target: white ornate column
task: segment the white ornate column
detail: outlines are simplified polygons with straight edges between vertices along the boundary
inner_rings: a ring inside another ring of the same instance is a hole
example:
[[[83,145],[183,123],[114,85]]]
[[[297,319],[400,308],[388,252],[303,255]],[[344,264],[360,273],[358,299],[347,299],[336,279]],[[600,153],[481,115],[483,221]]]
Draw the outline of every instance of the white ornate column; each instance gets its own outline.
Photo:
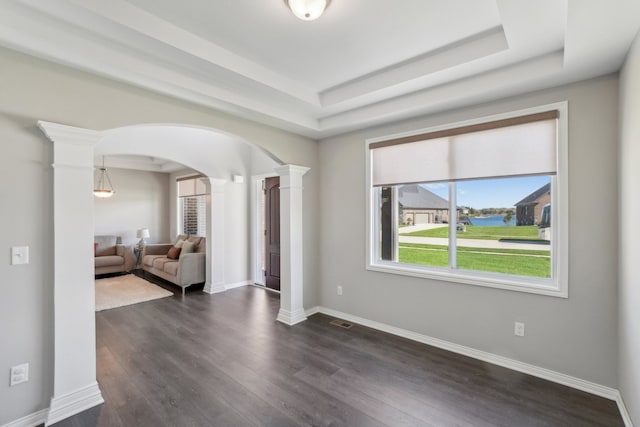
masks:
[[[93,174],[94,146],[102,136],[100,132],[41,121],[37,125],[53,143],[54,251],[54,389],[46,424],[49,425],[104,402],[96,380],[95,296],[93,244],[94,226]]]
[[[303,190],[303,176],[310,168],[293,165],[285,165],[274,169],[280,177],[280,250],[281,256],[280,277],[281,281],[280,308],[277,320],[288,325],[294,325],[307,319],[303,305]]]
[[[207,237],[206,248],[209,261],[207,264],[205,285],[202,291],[212,294],[225,291],[224,266],[225,228],[224,218],[225,206],[225,188],[226,180],[213,178],[209,178],[209,182],[210,196],[207,202]]]

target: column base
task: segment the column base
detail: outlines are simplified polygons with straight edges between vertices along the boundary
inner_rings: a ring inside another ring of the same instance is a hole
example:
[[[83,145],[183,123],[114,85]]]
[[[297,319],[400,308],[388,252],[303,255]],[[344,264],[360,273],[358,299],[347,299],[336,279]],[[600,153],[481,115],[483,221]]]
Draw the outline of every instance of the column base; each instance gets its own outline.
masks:
[[[203,289],[203,292],[211,294],[214,294],[224,292],[226,289],[224,283],[210,284],[212,283],[206,283]]]
[[[49,426],[100,404],[105,403],[102,396],[97,382],[94,383],[65,395],[52,397],[50,407],[45,425]]]
[[[293,312],[280,308],[278,315],[276,320],[285,324],[292,326],[303,321],[307,320],[307,318],[304,309],[295,310]]]

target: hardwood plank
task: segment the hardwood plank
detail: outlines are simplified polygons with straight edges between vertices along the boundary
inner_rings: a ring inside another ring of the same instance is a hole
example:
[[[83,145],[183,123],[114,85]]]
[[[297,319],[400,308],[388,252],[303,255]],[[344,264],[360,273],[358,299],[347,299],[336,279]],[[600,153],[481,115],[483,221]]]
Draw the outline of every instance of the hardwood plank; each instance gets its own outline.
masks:
[[[397,427],[422,425],[435,426],[435,424],[425,422],[398,409],[391,405],[371,396],[361,389],[354,389],[353,384],[349,384],[348,387],[344,387],[344,382],[340,380],[342,376],[330,374],[310,368],[305,368],[294,375],[306,383],[308,387],[315,388],[333,396],[339,400],[369,415],[386,425],[392,425]]]
[[[292,328],[275,321],[279,305],[278,294],[250,286],[212,295],[189,289],[184,299],[172,286],[157,280],[158,284],[175,292],[171,297],[96,313],[98,380],[106,403],[63,421],[55,426],[296,426],[300,425],[345,426],[624,426],[614,402],[507,369],[357,325],[345,330],[329,324],[331,317],[319,314]]]

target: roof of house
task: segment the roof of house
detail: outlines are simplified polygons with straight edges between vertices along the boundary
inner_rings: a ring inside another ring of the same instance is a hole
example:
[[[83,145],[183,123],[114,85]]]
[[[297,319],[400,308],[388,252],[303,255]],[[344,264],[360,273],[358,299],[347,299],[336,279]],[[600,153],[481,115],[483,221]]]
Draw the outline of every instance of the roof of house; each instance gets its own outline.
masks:
[[[548,183],[527,196],[523,199],[516,203],[515,206],[530,204],[535,204],[540,197],[550,191],[550,183]]]
[[[424,209],[448,209],[449,202],[445,199],[439,196],[419,185],[415,184],[405,185],[398,189],[398,200],[403,208]]]

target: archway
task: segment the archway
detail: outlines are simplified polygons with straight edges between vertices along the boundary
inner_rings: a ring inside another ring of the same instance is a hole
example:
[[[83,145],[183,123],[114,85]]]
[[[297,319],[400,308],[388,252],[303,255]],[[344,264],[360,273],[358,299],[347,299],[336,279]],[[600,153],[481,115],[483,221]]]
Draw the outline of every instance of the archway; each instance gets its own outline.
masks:
[[[208,129],[187,126],[167,125],[144,125],[98,131],[39,121],[38,126],[54,144],[53,154],[54,180],[53,184],[54,216],[54,389],[47,421],[49,425],[103,402],[102,396],[96,380],[95,313],[93,278],[93,262],[90,249],[93,238],[93,161],[95,153],[104,154],[108,153],[150,155],[173,159],[194,169],[202,171],[210,178],[213,203],[224,206],[224,179],[219,177],[219,172],[211,169],[206,156],[201,153],[211,147],[211,138],[233,139],[233,136]],[[302,301],[303,278],[302,271],[302,178],[309,168],[292,165],[282,165],[274,169],[281,177],[281,278],[281,306],[276,320],[291,325],[306,319]],[[209,261],[206,290],[211,293],[224,291],[224,264],[219,265],[220,259],[224,260],[224,244],[216,246],[215,237],[224,227],[224,210],[211,209],[211,228],[208,232],[207,249]],[[158,135],[179,131],[176,136],[185,138],[176,151],[176,144],[157,144]],[[270,159],[278,159],[269,153]],[[256,145],[265,154],[265,150]]]
[[[275,156],[233,136],[209,129],[171,124],[145,124],[112,129],[103,132],[103,136],[94,148],[94,155],[101,156],[126,155],[169,159],[201,174],[205,177],[210,191],[206,209],[207,238],[206,279],[204,291],[208,293],[223,292],[229,284],[231,277],[235,277],[234,283],[248,278],[238,276],[239,265],[242,254],[234,251],[234,240],[242,239],[242,227],[238,227],[238,217],[242,217],[242,207],[234,206],[241,189],[248,187],[232,183],[231,176],[246,176],[250,174],[252,159],[259,158],[262,166],[271,169],[280,166],[281,162]],[[171,210],[169,236],[175,236],[181,232],[176,227],[175,210]],[[229,235],[234,230],[236,239],[230,240]]]

